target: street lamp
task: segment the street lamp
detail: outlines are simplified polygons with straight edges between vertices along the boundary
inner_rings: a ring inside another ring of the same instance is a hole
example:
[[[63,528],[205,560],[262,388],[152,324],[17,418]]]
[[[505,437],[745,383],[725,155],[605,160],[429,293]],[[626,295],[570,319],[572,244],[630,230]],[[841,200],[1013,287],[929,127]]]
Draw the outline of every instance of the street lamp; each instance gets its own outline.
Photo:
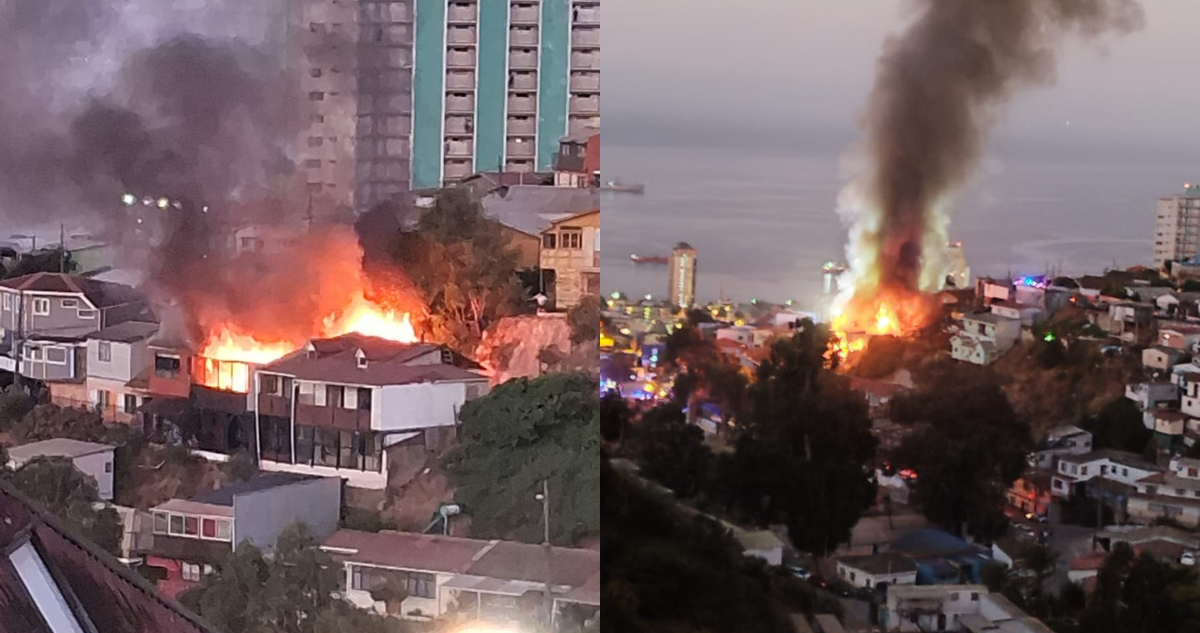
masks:
[[[549,503],[548,480],[542,480],[542,492],[535,495],[536,499],[542,503],[543,511],[543,525],[544,537],[543,544],[546,554],[546,571],[544,593],[544,605],[546,622],[547,626],[553,626],[552,573],[552,547],[550,539],[549,512]]]

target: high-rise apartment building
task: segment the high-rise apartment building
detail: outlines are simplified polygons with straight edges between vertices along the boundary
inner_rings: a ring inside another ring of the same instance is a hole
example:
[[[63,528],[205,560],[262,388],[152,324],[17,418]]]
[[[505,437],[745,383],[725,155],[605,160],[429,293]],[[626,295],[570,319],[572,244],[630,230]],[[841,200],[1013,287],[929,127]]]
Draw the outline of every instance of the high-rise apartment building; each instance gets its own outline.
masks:
[[[417,18],[413,99],[414,118],[412,180],[413,188],[432,187],[482,171],[549,171],[561,137],[599,121],[599,0],[416,0]]]
[[[679,243],[672,251],[669,263],[669,286],[668,293],[670,304],[685,308],[691,307],[695,302],[696,266],[696,250],[686,243]]]
[[[1154,265],[1160,269],[1169,261],[1177,261],[1190,259],[1200,256],[1200,185],[1185,184],[1183,193],[1171,197],[1160,198],[1157,205],[1154,256]]]
[[[295,143],[294,156],[315,201],[361,212],[408,190],[440,186],[479,171],[550,171],[562,137],[599,123],[599,0],[301,0],[289,12],[287,43],[307,100],[306,127]]]

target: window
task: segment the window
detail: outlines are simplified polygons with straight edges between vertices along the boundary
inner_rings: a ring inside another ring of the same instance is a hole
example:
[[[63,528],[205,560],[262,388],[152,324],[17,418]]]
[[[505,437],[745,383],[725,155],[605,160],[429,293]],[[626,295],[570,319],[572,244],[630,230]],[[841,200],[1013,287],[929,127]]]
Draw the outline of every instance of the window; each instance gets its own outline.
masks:
[[[958,601],[960,595],[956,592],[951,592],[950,595],[950,600],[954,602]]]
[[[314,448],[314,465],[332,467],[337,467],[338,463],[338,445],[339,433],[336,429],[318,428],[315,429]]]
[[[338,466],[341,468],[354,469],[360,468],[355,450],[355,433],[348,431],[339,431],[339,462]]]
[[[557,248],[556,243],[557,238],[556,234],[552,233],[547,233],[543,235],[543,248],[549,249],[553,249]]]
[[[311,465],[313,461],[314,437],[314,428],[306,426],[297,426],[295,437],[296,453],[295,460],[297,464]]]
[[[307,143],[308,147],[313,148],[322,146],[323,142],[323,138],[318,136],[312,136],[307,138]]]
[[[173,377],[181,371],[181,362],[180,357],[167,355],[156,355],[155,360],[155,371],[158,376]]]
[[[78,318],[85,320],[95,319],[98,313],[94,310],[88,309],[78,310],[77,314]]]
[[[112,473],[112,462],[106,462],[105,465],[104,472],[107,473]]]
[[[8,293],[3,293],[3,310],[11,310],[12,296]]]
[[[216,519],[216,539],[227,541],[232,541],[232,521],[225,519]]]
[[[321,167],[321,159],[307,159],[304,164],[305,168],[310,169],[317,169]]]
[[[360,591],[365,590],[365,576],[363,567],[359,565],[351,565],[351,589]]]
[[[582,231],[577,229],[568,229],[561,232],[561,248],[567,249],[578,250],[582,248]]]
[[[1199,476],[1197,468],[1193,467],[1189,467],[1187,470],[1188,477],[1195,478]]]
[[[345,400],[345,387],[338,385],[326,385],[326,406],[337,408],[344,408]]]
[[[104,390],[98,390],[96,393],[95,403],[97,408],[102,409],[107,409],[111,404],[111,392]]]
[[[184,516],[184,534],[190,536],[197,536],[199,533],[199,518],[194,516]]]
[[[201,536],[204,538],[216,538],[216,523],[215,519],[209,518],[203,518],[201,522]]]
[[[108,341],[98,341],[98,360],[101,362],[111,362],[111,343]]]
[[[1106,474],[1107,474],[1107,465],[1101,465],[1100,468],[1100,475],[1102,476]]]
[[[310,76],[313,78],[318,78],[322,76],[322,70],[319,68],[311,68],[310,71]]]
[[[198,582],[201,580],[201,565],[190,563],[183,563],[181,567],[182,575],[183,579],[187,581]]]
[[[325,115],[312,115],[310,122],[319,124],[325,122]]]
[[[1080,468],[1080,475],[1087,475],[1088,467],[1084,466]]]
[[[976,602],[979,600],[979,594],[976,592],[972,592],[971,595],[971,601]]]
[[[372,390],[368,388],[357,388],[357,408],[362,411],[370,411],[371,409]]]
[[[153,533],[158,534],[168,534],[168,521],[169,515],[164,512],[153,512]]]
[[[409,596],[430,599],[436,598],[436,580],[434,575],[430,574],[414,573],[409,573],[407,587]]]
[[[123,408],[123,412],[129,414],[135,413],[137,409],[137,396],[133,394],[125,394],[124,397]]]
[[[309,101],[323,101],[325,96],[323,92],[315,91],[309,93]]]
[[[61,299],[61,307],[66,308],[75,309],[79,307],[79,303],[77,299]]]
[[[62,364],[67,364],[67,350],[60,347],[45,347],[46,356],[45,359],[47,363]]]
[[[33,301],[33,314],[36,316],[48,316],[50,313],[50,303],[49,299],[43,298],[35,298]]]
[[[1128,470],[1127,468],[1123,468],[1122,471],[1122,476],[1128,476]]]
[[[180,536],[184,535],[184,519],[183,515],[171,514],[169,524],[169,534],[172,535]]]

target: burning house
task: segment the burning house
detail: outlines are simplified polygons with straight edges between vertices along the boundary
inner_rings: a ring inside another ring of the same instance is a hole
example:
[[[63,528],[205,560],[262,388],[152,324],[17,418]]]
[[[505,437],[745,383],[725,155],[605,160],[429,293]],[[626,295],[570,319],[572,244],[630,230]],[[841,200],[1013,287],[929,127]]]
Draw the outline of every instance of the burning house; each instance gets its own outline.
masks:
[[[256,411],[259,457],[262,469],[342,477],[355,487],[381,489],[387,485],[393,463],[400,470],[410,461],[422,464],[427,451],[442,449],[456,435],[459,411],[465,402],[486,394],[489,380],[483,375],[460,366],[468,364],[440,346],[417,343],[405,343],[352,334],[335,338],[313,340],[298,351],[255,370],[252,400]]]

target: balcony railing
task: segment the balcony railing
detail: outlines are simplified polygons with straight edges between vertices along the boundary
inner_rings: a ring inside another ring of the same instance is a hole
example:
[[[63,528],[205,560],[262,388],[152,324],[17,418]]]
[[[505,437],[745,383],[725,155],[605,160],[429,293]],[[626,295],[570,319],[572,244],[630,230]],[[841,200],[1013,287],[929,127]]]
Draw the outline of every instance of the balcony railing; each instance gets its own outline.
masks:
[[[448,73],[446,79],[446,88],[449,90],[475,90],[475,76],[473,71],[457,71]]]
[[[516,6],[511,9],[510,14],[510,23],[515,25],[519,24],[524,25],[535,25],[539,24],[539,13],[536,6]]]
[[[589,9],[576,9],[574,12],[573,23],[579,25],[597,26],[600,25],[600,13],[598,8],[591,8]]]
[[[535,123],[531,118],[519,119],[509,118],[507,132],[511,136],[531,136],[536,134],[536,127]]]
[[[464,116],[450,116],[446,118],[445,131],[448,134],[460,135],[473,134],[473,125],[470,117]]]
[[[471,52],[465,51],[452,51],[447,55],[446,62],[446,67],[450,69],[461,68],[475,68],[475,57]]]
[[[304,425],[349,430],[370,431],[371,412],[367,410],[347,409],[342,407],[320,406],[297,403],[296,409],[295,423]]]
[[[509,66],[511,70],[536,70],[538,63],[536,52],[531,51],[527,52],[522,51],[510,53],[509,62]]]
[[[600,106],[598,97],[591,96],[589,97],[572,97],[570,101],[570,111],[572,114],[593,115],[599,113]]]
[[[444,178],[447,180],[458,180],[471,175],[472,167],[470,160],[452,160],[446,162],[444,166]]]
[[[476,34],[474,28],[452,27],[447,31],[447,40],[449,44],[456,45],[473,45],[476,41]]]
[[[523,72],[521,73],[513,73],[510,78],[508,86],[510,90],[523,91],[537,91],[537,78],[535,73],[529,72]]]
[[[451,97],[446,100],[446,112],[452,114],[470,114],[474,112],[474,104],[473,99],[466,97]]]
[[[536,113],[536,101],[531,98],[511,98],[508,103],[508,112],[511,114],[516,114],[520,115],[525,114],[531,115]]]
[[[537,46],[539,41],[538,33],[536,29],[526,28],[514,28],[510,30],[509,39],[510,46]]]
[[[577,70],[600,70],[600,64],[599,55],[579,53],[571,56],[571,68]]]
[[[575,73],[570,77],[570,90],[573,92],[584,92],[599,91],[600,87],[600,78],[598,74],[588,73],[587,74]]]
[[[515,159],[522,158],[533,158],[535,155],[535,144],[527,141],[522,142],[514,141],[509,141],[506,148],[508,156]]]
[[[473,155],[472,150],[472,143],[469,141],[450,141],[445,143],[445,156],[451,158],[469,158]]]
[[[451,4],[448,9],[447,16],[447,23],[454,24],[475,23],[476,19],[475,4]]]
[[[596,48],[600,47],[600,35],[599,31],[593,30],[578,30],[572,33],[572,46],[579,48]]]

